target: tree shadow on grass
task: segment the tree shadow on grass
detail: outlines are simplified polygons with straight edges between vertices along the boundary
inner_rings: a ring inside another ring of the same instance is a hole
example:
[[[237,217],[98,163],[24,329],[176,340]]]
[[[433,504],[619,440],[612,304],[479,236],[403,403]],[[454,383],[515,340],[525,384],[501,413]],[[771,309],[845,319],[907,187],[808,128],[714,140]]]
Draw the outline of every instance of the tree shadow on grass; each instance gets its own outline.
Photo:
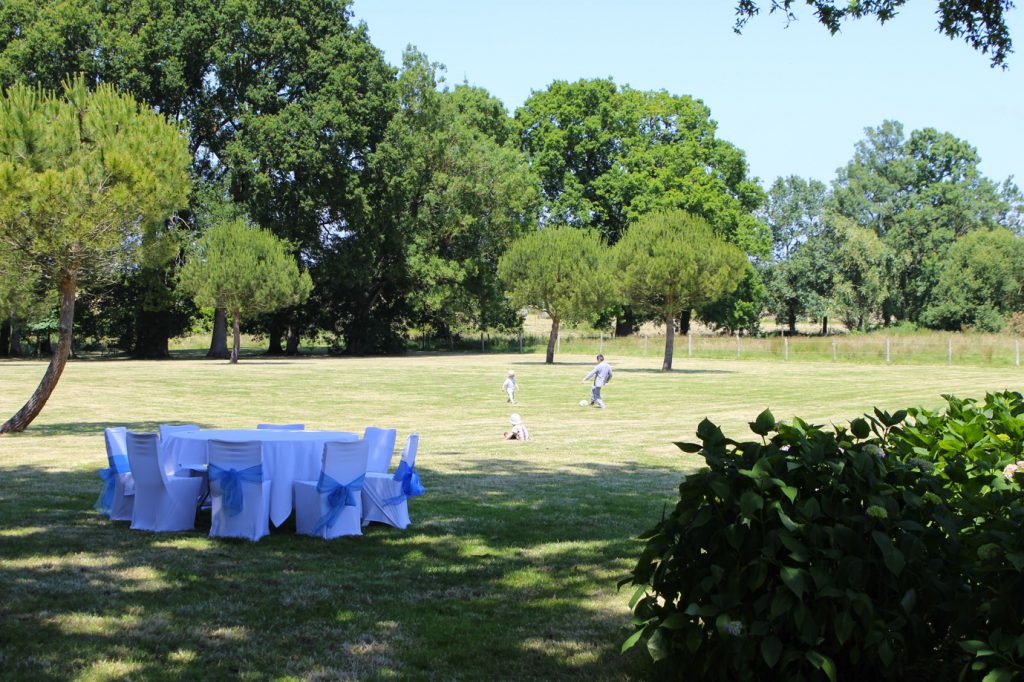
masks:
[[[0,470],[0,586],[0,655],[7,679],[57,680],[90,675],[155,679],[246,677],[466,679],[643,679],[651,674],[645,653],[618,654],[619,645],[630,633],[627,594],[615,594],[615,582],[631,567],[641,547],[634,537],[661,514],[667,473],[636,464],[588,466],[584,473],[556,473],[512,459],[471,461],[458,473],[442,473],[418,466],[428,493],[409,502],[414,525],[404,531],[372,523],[361,537],[328,541],[295,535],[289,523],[257,543],[206,538],[210,515],[202,513],[195,532],[158,534],[130,530],[126,522],[111,522],[89,510],[101,483],[85,473],[50,473],[29,465]]]
[[[674,369],[667,372],[658,368],[620,367],[613,365],[613,371],[615,374],[622,373],[637,373],[662,375],[683,374],[732,374],[737,372],[732,370],[714,369]],[[556,361],[553,365],[549,365],[542,361],[530,361],[523,360],[519,361],[510,361],[510,365],[531,366],[569,366],[592,367],[596,364],[592,361],[578,362],[573,361],[563,362]]]
[[[105,428],[112,427],[125,427],[128,431],[143,432],[157,432],[160,425],[170,423],[163,421],[137,421],[116,423],[108,422],[91,422],[33,423],[23,432],[15,434],[6,434],[2,437],[14,439],[37,437],[87,435],[94,434],[102,436]],[[214,428],[214,426],[200,422],[192,422],[197,424],[202,428]]]

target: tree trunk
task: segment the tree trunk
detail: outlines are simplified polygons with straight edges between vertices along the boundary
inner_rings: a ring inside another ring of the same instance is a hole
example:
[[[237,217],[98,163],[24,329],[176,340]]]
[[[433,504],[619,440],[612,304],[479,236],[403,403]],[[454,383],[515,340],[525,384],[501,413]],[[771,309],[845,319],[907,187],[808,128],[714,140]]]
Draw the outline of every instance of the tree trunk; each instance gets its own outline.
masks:
[[[690,330],[692,311],[688,309],[681,314],[680,321],[678,328],[678,332],[683,335],[689,335]]]
[[[36,417],[40,412],[55,388],[66,364],[70,351],[74,316],[76,281],[75,276],[67,275],[62,281],[60,287],[60,307],[58,343],[44,376],[33,394],[21,409],[0,427],[0,434],[23,431]]]
[[[557,341],[559,329],[559,319],[552,317],[552,323],[546,355],[546,364],[553,364],[556,343]]]
[[[227,345],[227,311],[223,308],[216,308],[210,346],[206,357],[210,358],[227,359],[230,355]]]
[[[20,328],[17,321],[11,320],[10,354],[19,358],[22,354],[21,341],[22,337]]]
[[[137,314],[136,318],[134,347],[132,355],[137,359],[164,359],[170,357],[169,348],[168,326],[166,318],[168,315],[167,311],[152,311],[140,310]]]
[[[794,306],[789,306],[787,318],[788,325],[789,329],[789,333],[792,335],[796,333],[796,314]]]
[[[284,335],[284,331],[282,326],[278,324],[271,324],[268,329],[268,348],[266,352],[267,355],[283,355],[285,352],[281,342]]]
[[[827,315],[823,316],[822,320],[821,335],[825,337],[828,333],[828,321],[829,319]]]
[[[6,357],[10,354],[12,326],[10,319],[5,319],[0,324],[0,357]]]
[[[295,325],[289,325],[286,335],[286,340],[285,355],[290,356],[295,356],[299,355],[299,350],[300,336]]]
[[[636,316],[632,308],[627,306],[624,309],[622,314],[616,316],[616,320],[614,334],[617,337],[624,337],[632,335],[635,331],[636,327]]]
[[[666,334],[665,347],[662,371],[671,371],[674,348],[674,316],[670,313],[665,315]]]
[[[230,363],[234,364],[238,362],[238,358],[240,346],[240,311],[236,308],[232,313],[233,344],[230,356]]]

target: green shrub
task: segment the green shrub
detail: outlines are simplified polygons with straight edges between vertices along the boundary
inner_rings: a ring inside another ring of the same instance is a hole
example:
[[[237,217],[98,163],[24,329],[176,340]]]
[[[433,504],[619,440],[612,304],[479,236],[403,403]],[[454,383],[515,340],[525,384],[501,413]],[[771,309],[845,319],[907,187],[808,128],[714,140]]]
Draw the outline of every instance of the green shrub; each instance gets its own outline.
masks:
[[[735,442],[706,420],[697,428],[700,444],[678,443],[683,450],[702,453],[708,467],[681,482],[677,507],[641,538],[648,541],[631,576],[619,583],[637,586],[631,602],[638,631],[622,646],[624,650],[643,640],[665,676],[705,679],[890,679],[909,674],[954,678],[975,653],[972,674],[1012,675],[1021,659],[1020,572],[1013,573],[1021,542],[1022,496],[1018,487],[1002,476],[1002,468],[1020,455],[1020,399],[990,419],[1005,419],[1005,436],[978,437],[976,416],[963,415],[970,426],[959,436],[975,445],[954,451],[945,432],[958,430],[958,421],[916,409],[914,423],[904,423],[908,412],[876,413],[845,426],[826,429],[797,420],[779,425],[768,411],[750,425],[762,442]]]
[[[1021,491],[1024,478],[1024,400],[1019,392],[988,394],[982,402],[946,396],[947,406],[944,412],[911,409],[909,422],[892,429],[888,438],[892,455],[911,462],[917,457],[934,464],[947,492],[946,502],[962,524],[957,539],[965,559],[962,570],[970,592],[962,599],[952,634],[963,649],[975,656],[971,668],[976,672],[986,671],[995,679],[1010,679],[1012,675],[1024,676],[1024,496]],[[1018,464],[1022,471],[1012,473]]]

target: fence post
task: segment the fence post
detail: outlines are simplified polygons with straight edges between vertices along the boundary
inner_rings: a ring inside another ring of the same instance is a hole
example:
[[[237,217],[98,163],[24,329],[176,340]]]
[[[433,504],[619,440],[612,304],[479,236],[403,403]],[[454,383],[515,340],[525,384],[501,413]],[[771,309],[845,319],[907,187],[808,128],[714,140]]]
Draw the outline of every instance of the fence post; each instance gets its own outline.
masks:
[[[788,337],[786,337],[783,333],[784,349],[784,360],[788,360]]]
[[[952,364],[952,352],[953,354],[952,345],[952,337],[948,338],[947,355],[947,364],[950,365]]]
[[[687,335],[688,345],[688,357],[693,357],[692,336],[692,331],[688,331]]]
[[[738,331],[737,331],[735,335],[736,337],[736,355],[738,359],[740,356],[740,335]]]
[[[890,337],[887,336],[886,339],[885,349],[886,359],[886,363],[889,364],[891,356],[890,353]]]
[[[837,357],[836,348],[837,350],[837,343],[835,338],[833,336],[831,344],[832,350],[832,358],[833,362],[835,362]]]

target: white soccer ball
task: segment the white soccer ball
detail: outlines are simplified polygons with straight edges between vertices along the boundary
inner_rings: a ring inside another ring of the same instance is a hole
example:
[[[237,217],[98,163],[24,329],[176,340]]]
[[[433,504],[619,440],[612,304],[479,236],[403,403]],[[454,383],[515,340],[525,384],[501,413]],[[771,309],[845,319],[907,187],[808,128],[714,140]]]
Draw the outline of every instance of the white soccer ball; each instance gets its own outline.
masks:
[[[582,407],[584,407],[588,406],[589,403],[590,402],[585,399],[583,399],[579,401],[579,405]]]

